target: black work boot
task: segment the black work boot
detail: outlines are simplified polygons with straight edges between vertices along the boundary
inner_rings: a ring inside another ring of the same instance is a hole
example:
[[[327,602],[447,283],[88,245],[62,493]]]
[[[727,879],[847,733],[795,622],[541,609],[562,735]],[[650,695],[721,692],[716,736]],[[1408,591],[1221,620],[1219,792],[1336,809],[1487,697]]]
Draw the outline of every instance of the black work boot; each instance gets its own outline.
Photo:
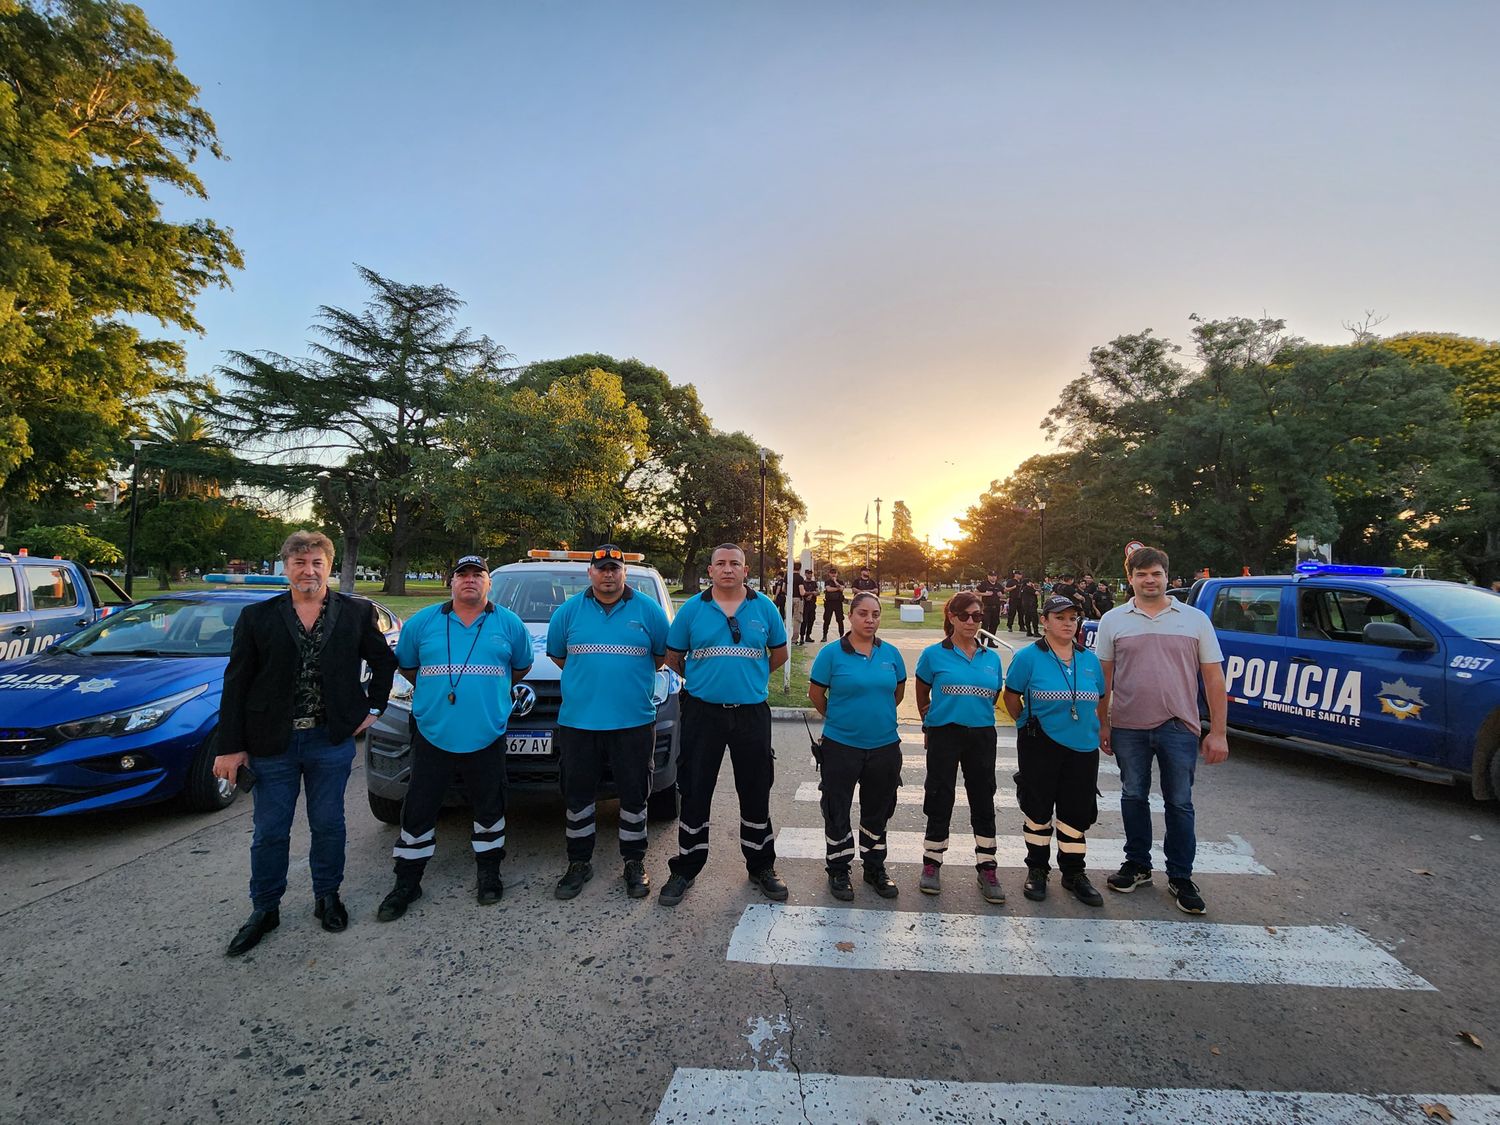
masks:
[[[410,904],[421,897],[422,893],[419,882],[399,879],[394,888],[382,901],[377,912],[377,920],[381,922],[389,922],[397,920],[405,914]]]
[[[503,884],[498,863],[490,864],[478,864],[477,875],[477,902],[482,905],[493,905],[499,902],[503,895]]]

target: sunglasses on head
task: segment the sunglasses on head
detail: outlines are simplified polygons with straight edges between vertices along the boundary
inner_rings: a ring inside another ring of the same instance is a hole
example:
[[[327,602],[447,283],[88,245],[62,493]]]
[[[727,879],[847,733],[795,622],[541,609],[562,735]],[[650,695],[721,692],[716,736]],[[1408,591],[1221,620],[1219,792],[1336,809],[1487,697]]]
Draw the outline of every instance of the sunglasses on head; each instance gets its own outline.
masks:
[[[595,550],[592,555],[594,561],[609,559],[616,561],[622,561],[623,557],[623,553],[620,549],[610,548]]]
[[[953,619],[972,622],[982,622],[985,615],[981,612],[972,612],[970,613],[956,613],[952,614]]]

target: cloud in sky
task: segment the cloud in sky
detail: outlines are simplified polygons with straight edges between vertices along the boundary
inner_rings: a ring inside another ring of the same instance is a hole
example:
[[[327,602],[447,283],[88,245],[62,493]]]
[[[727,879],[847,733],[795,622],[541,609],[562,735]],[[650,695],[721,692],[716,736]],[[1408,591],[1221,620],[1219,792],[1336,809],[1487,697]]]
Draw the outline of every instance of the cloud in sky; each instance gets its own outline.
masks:
[[[814,523],[857,533],[870,498],[906,499],[919,534],[953,535],[951,519],[1024,458],[1046,448],[1037,424],[1095,345],[1148,326],[1183,341],[1189,314],[1285,316],[1296,333],[1331,342],[1368,307],[1389,315],[1383,331],[1426,329],[1498,336],[1494,200],[1500,197],[1496,5],[906,4],[216,5],[169,0],[145,5],[214,116],[232,162],[204,168],[213,216],[234,227],[249,263],[232,292],[207,295],[199,308],[208,335],[189,344],[195,370],[209,370],[227,348],[299,352],[317,305],[360,302],[353,261],[406,281],[445,282],[467,299],[469,321],[527,361],[586,351],[637,356],[698,387],[714,420],[780,449]]]

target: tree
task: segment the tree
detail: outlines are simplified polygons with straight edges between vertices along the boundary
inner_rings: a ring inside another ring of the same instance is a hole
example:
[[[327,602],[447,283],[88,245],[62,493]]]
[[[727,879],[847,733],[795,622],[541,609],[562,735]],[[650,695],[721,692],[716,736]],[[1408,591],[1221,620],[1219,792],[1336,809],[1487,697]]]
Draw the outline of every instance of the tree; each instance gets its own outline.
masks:
[[[915,541],[910,510],[904,501],[896,500],[893,504],[891,512],[891,531],[889,537],[891,541]]]
[[[682,541],[684,584],[697,573],[700,558],[721,542],[743,543],[758,534],[760,494],[760,446],[745,433],[712,433],[688,438],[672,460],[673,485],[667,497],[665,514]],[[783,473],[780,455],[770,451],[766,471],[766,524],[768,544],[784,542],[789,519],[805,519],[805,507]]]
[[[458,411],[441,427],[442,448],[425,455],[418,469],[447,528],[464,533],[472,546],[518,552],[532,546],[591,543],[608,538],[624,506],[619,479],[646,446],[647,423],[640,410],[626,399],[620,377],[595,369],[553,380],[542,393],[528,387],[503,386],[485,378],[468,380],[454,401]]]
[[[369,487],[321,487],[319,494],[324,504],[341,504],[337,523],[345,529],[364,525],[372,503],[377,513],[375,524],[387,536],[389,561],[384,590],[392,595],[404,595],[407,560],[415,544],[438,526],[436,510],[430,500],[431,470],[443,444],[444,422],[457,408],[456,388],[467,381],[504,378],[509,354],[491,340],[455,325],[462,300],[446,286],[396,283],[365,267],[355,267],[373,293],[359,313],[329,306],[319,308],[310,358],[297,361],[274,353],[234,352],[220,371],[232,381],[232,388],[209,404],[215,419],[241,444],[268,448],[282,491],[305,491],[321,472],[339,470],[346,481],[353,472]],[[345,538],[344,565],[351,575],[357,561],[358,541]]]
[[[37,498],[101,479],[139,421],[136,404],[184,382],[184,351],[178,343],[144,336],[137,326],[144,317],[178,330],[199,332],[193,302],[205,287],[229,285],[229,271],[244,265],[229,231],[207,219],[173,222],[164,219],[156,194],[166,188],[200,200],[207,196],[192,166],[201,152],[221,157],[213,121],[197,101],[198,90],[177,68],[171,44],[152,28],[139,8],[113,0],[64,0],[42,6],[0,2],[0,251],[0,516],[11,498]]]
[[[92,566],[112,566],[123,562],[123,553],[113,543],[91,534],[87,528],[76,524],[28,528],[16,535],[16,546],[24,548],[34,555],[42,557],[58,556]]]
[[[925,575],[929,565],[929,559],[922,544],[912,538],[894,538],[882,545],[881,564],[882,578],[891,578],[899,585]]]
[[[289,530],[287,525],[254,508],[227,500],[169,499],[149,510],[141,517],[136,546],[140,559],[157,572],[159,589],[169,589],[172,575],[182,568],[215,569],[232,558],[257,559],[273,556]]]

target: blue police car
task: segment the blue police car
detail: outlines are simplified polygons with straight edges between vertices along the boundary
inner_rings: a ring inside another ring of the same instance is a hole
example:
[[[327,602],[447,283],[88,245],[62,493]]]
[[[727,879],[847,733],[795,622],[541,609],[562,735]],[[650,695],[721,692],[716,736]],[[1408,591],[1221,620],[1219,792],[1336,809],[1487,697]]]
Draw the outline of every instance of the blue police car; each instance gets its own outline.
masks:
[[[36,655],[0,666],[0,817],[53,816],[176,799],[187,809],[210,811],[227,807],[237,797],[236,787],[212,776],[220,698],[235,622],[246,604],[276,594],[276,589],[248,589],[159,595],[126,607]],[[389,610],[376,605],[381,627],[393,644],[400,622]]]
[[[1229,729],[1241,737],[1310,753],[1348,759],[1407,776],[1467,785],[1477,799],[1500,798],[1500,598],[1489,591],[1456,583],[1408,577],[1398,568],[1308,563],[1291,575],[1199,579],[1187,600],[1210,616],[1224,652]]]

